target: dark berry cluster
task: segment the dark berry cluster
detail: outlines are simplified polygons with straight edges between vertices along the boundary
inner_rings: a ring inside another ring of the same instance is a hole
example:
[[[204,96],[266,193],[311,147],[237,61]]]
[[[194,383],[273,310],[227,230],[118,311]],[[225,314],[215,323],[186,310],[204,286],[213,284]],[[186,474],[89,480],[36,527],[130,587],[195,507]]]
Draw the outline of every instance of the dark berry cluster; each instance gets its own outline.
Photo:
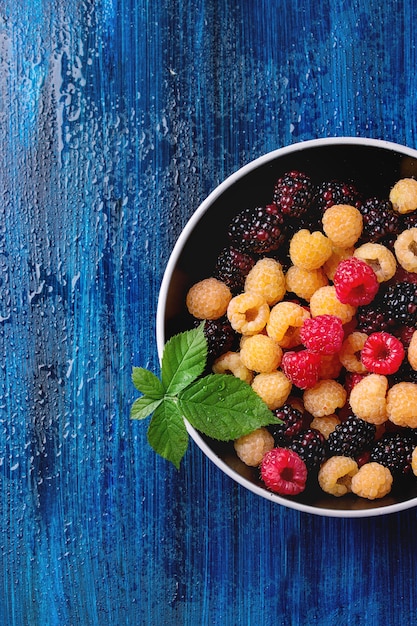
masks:
[[[330,181],[325,181],[318,185],[314,199],[315,206],[320,212],[324,212],[328,208],[337,204],[346,204],[359,207],[361,202],[361,196],[353,183],[336,180],[332,180]]]
[[[283,423],[273,424],[268,426],[268,429],[274,437],[275,446],[285,445],[288,441],[302,430],[303,426],[303,413],[289,404],[284,404],[283,406],[273,411],[274,415]]]
[[[280,208],[283,214],[296,218],[300,218],[307,213],[312,203],[315,188],[309,176],[301,172],[292,170],[286,173],[276,181],[274,189],[273,198],[274,203]]]
[[[363,217],[363,229],[361,241],[365,242],[390,243],[393,241],[402,229],[399,214],[395,212],[390,201],[386,199],[381,200],[374,197],[368,199],[358,207]]]
[[[206,320],[204,324],[204,334],[206,338],[208,347],[207,359],[208,365],[211,365],[217,357],[232,349],[236,336],[235,332],[226,316],[222,317],[222,318],[214,320]],[[200,321],[195,323],[198,325]]]
[[[255,263],[254,257],[231,246],[225,248],[219,253],[214,270],[214,276],[226,284],[234,295],[243,291],[245,280],[247,275]]]
[[[312,470],[317,469],[326,457],[326,440],[322,433],[313,428],[309,428],[302,431],[293,437],[287,447],[295,452],[296,452],[305,463],[308,470]]]
[[[387,322],[393,326],[400,324],[411,326],[417,325],[417,284],[410,282],[397,282],[399,283],[390,284],[385,291],[380,301],[380,305],[385,314]]]
[[[411,457],[415,444],[411,434],[405,434],[398,432],[386,433],[375,443],[370,452],[370,460],[381,464],[388,468],[394,477],[408,475],[411,471]]]
[[[370,304],[358,307],[356,314],[357,330],[364,333],[369,334],[383,330],[388,330],[390,325],[388,320],[379,300],[380,299],[374,299]]]
[[[278,249],[284,239],[283,216],[274,203],[263,207],[247,208],[238,213],[231,221],[228,233],[231,243],[236,250],[250,254],[264,254]]]
[[[412,368],[408,361],[404,360],[399,369],[393,375],[389,377],[390,383],[392,385],[401,382],[410,382],[417,383],[417,371]]]
[[[350,415],[347,419],[336,426],[333,432],[331,432],[328,438],[328,451],[330,456],[335,455],[339,456],[358,457],[363,451],[367,449],[374,439],[376,430],[376,426],[365,421],[359,418],[354,415]]]

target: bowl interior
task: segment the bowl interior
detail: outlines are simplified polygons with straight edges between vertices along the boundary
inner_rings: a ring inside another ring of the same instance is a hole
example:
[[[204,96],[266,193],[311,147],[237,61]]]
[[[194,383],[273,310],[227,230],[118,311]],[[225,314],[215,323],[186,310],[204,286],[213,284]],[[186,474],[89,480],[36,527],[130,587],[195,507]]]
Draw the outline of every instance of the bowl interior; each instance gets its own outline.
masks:
[[[295,169],[307,172],[316,183],[331,179],[353,181],[360,192],[367,197],[376,196],[387,199],[391,187],[401,177],[417,175],[417,152],[384,142],[368,141],[355,143],[318,140],[295,145],[288,151],[277,151],[256,162],[253,168],[244,168],[221,186],[221,194],[213,193],[195,214],[192,227],[180,239],[171,259],[164,278],[166,289],[161,290],[157,323],[164,341],[174,334],[190,328],[193,322],[186,310],[185,301],[186,293],[192,284],[212,274],[217,255],[227,242],[226,230],[231,218],[243,208],[271,203],[274,181],[287,170]],[[318,487],[310,488],[296,498],[287,499],[268,492],[259,481],[258,472],[244,465],[235,455],[232,443],[219,443],[203,437],[189,427],[190,434],[203,451],[223,470],[246,487],[262,496],[294,508],[323,515],[345,516],[349,517],[372,515],[391,512],[417,504],[417,485],[414,481],[406,492],[397,495],[394,491],[382,500],[370,501],[353,496],[346,496],[340,499],[325,495]]]

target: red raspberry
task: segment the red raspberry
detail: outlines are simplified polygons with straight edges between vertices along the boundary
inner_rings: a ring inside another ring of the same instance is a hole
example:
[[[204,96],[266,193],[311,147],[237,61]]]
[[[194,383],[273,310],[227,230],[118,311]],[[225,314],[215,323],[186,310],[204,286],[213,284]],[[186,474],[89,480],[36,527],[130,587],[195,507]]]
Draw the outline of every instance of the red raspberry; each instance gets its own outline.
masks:
[[[264,455],[260,467],[261,477],[267,488],[281,495],[287,495],[291,496],[299,494],[304,490],[307,478],[307,468],[305,463],[297,453],[291,450],[284,448],[278,447],[272,449]]]
[[[337,298],[343,303],[355,306],[362,306],[370,303],[374,298],[378,291],[379,285],[376,274],[369,264],[356,257],[352,257],[340,262],[337,267],[333,280],[336,291]]]
[[[342,321],[338,316],[327,314],[319,315],[314,318],[307,318],[304,322],[300,332],[300,338],[303,344],[312,352],[325,355],[330,355],[340,351],[343,342],[344,334]]]
[[[321,359],[319,355],[308,350],[301,350],[299,351],[289,351],[283,354],[281,365],[286,377],[295,385],[301,389],[305,389],[313,387],[318,382]]]
[[[361,351],[361,360],[363,364],[369,372],[385,375],[394,374],[399,368],[405,355],[405,351],[401,341],[389,333],[383,331],[370,334]]]

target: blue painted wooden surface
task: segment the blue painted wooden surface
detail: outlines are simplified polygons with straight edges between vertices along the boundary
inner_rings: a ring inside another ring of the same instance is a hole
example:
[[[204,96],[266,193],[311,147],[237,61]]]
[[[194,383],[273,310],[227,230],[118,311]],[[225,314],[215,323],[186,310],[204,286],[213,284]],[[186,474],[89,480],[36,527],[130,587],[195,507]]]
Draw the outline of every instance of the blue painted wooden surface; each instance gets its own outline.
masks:
[[[248,161],[268,151],[296,141],[324,136],[363,135],[417,146],[417,48],[415,44],[417,5],[411,0],[324,0],[71,0],[0,0],[0,344],[0,486],[1,530],[0,623],[10,626],[197,625],[408,625],[416,622],[416,511],[362,520],[323,519],[276,506],[244,491],[207,461],[192,443],[179,473],[147,448],[144,425],[129,421],[129,405],[136,396],[130,380],[131,364],[156,368],[155,315],[159,284],[175,239],[198,204],[219,182]]]

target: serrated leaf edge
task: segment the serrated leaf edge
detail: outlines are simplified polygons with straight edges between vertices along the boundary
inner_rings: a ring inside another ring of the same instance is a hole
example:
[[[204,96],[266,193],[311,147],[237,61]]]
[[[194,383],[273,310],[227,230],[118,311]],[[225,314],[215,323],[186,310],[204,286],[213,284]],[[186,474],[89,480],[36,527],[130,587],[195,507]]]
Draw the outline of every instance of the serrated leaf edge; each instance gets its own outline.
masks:
[[[173,397],[177,396],[180,391],[187,387],[199,377],[203,372],[206,364],[207,356],[207,341],[204,335],[204,321],[198,327],[178,334],[171,337],[165,345],[162,358],[161,377],[162,383],[166,390],[166,395]],[[175,382],[178,376],[183,374],[191,368],[178,367],[168,379],[166,375],[168,362],[171,354],[171,358],[175,358],[179,362],[178,355],[172,356],[175,352],[181,341],[189,339],[186,352],[180,351],[182,364],[186,359],[188,354],[196,343],[201,341],[204,348],[204,353],[199,356],[200,362],[195,372],[182,383]]]
[[[147,438],[149,444],[158,455],[170,462],[178,469],[179,469],[181,461],[185,454],[188,448],[189,438],[184,419],[177,405],[177,402],[170,398],[165,398],[164,402],[161,402],[158,408],[162,409],[163,405],[168,406],[168,404],[172,405],[179,418],[178,420],[178,424],[182,423],[182,430],[184,437],[183,445],[178,455],[174,456],[163,452],[150,437],[150,434],[155,423],[156,419],[158,419],[158,414],[156,410],[148,427]],[[171,449],[174,447],[171,441]]]
[[[259,418],[256,425],[252,422],[257,419],[255,418],[247,425],[242,424],[241,430],[236,430],[225,437],[219,435],[219,430],[207,428],[207,423],[203,424],[199,421],[194,420],[195,413],[190,413],[189,407],[192,402],[183,397],[188,393],[192,392],[193,387],[199,387],[205,384],[210,384],[214,381],[220,383],[220,387],[225,384],[223,391],[227,389],[227,384],[230,379],[230,375],[222,374],[211,374],[207,376],[199,379],[190,385],[178,395],[179,405],[182,413],[191,426],[200,432],[213,439],[221,441],[228,441],[239,437],[249,433],[258,428],[274,423],[282,423],[272,412],[263,401],[248,384],[241,380],[243,393],[247,392],[253,395],[253,400],[262,405],[264,418]],[[210,405],[206,405],[206,411],[212,413],[213,417],[216,413],[221,412],[222,399],[219,393],[215,402]],[[233,383],[236,387],[238,379],[234,378]],[[233,407],[227,410],[233,413]],[[238,424],[235,420],[234,425]],[[211,395],[215,395],[214,391]]]
[[[163,398],[158,399],[154,399],[146,396],[141,396],[134,401],[131,407],[130,412],[130,419],[141,420],[145,419],[153,413],[163,401]],[[134,414],[137,406],[141,404],[144,403],[142,410],[144,414],[139,416]]]
[[[132,369],[132,375],[131,373],[132,382],[135,388],[145,396],[154,399],[162,399],[165,394],[165,389],[163,384],[161,380],[151,371],[145,368],[141,367],[135,367],[135,365]],[[152,385],[148,385],[146,389],[138,383],[136,379],[138,372],[143,372],[147,374],[149,378],[154,384]],[[153,386],[153,391],[149,394],[149,387]]]

